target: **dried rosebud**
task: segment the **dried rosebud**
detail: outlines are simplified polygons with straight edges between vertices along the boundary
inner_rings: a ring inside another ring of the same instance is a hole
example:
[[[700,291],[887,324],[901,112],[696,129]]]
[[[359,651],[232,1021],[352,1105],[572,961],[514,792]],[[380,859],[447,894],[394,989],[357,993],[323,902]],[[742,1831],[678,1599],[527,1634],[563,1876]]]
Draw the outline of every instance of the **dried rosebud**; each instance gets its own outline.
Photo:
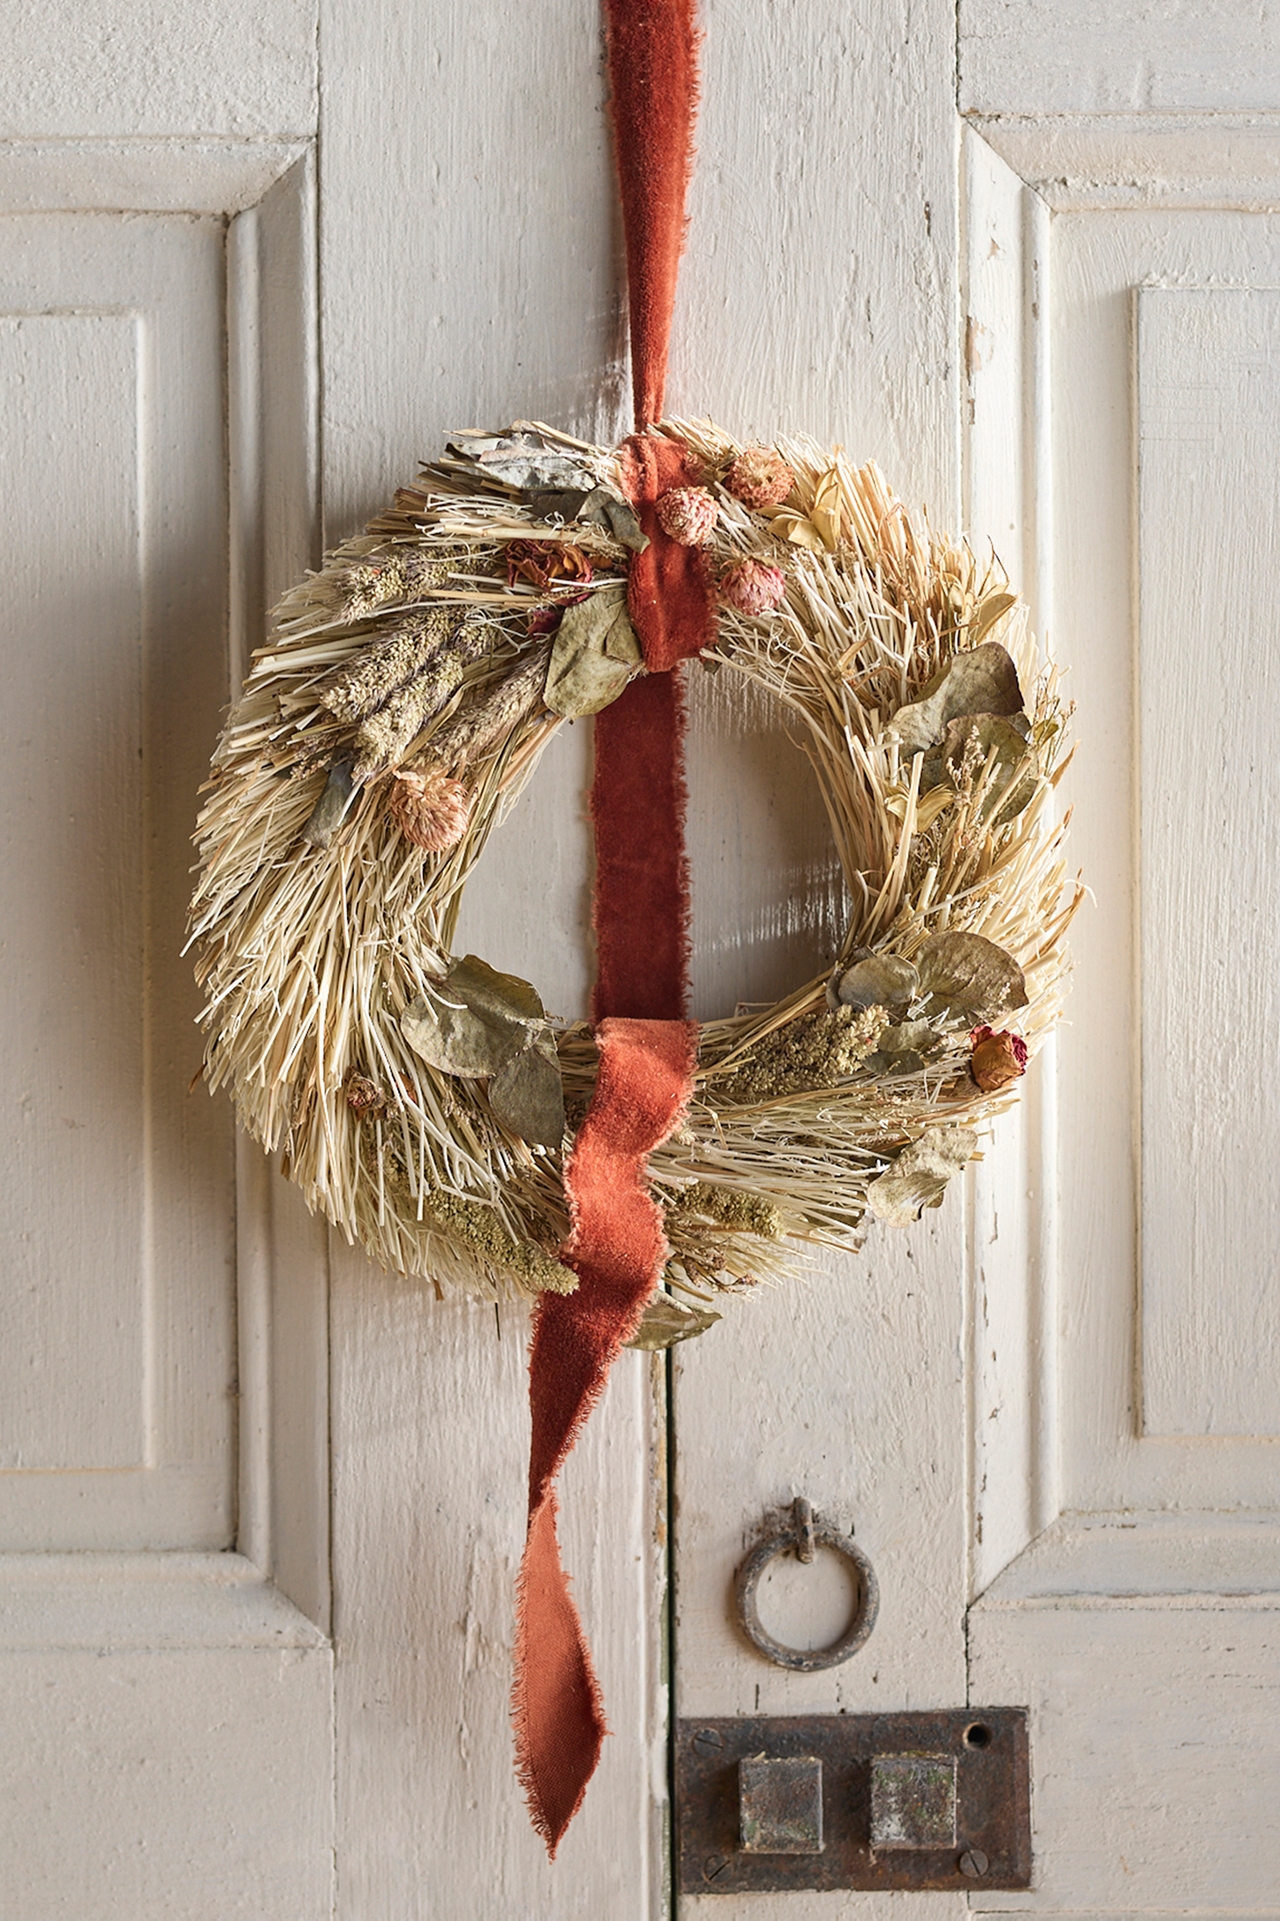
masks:
[[[1007,1030],[996,1031],[985,1025],[972,1030],[969,1037],[971,1048],[970,1071],[979,1088],[986,1093],[998,1091],[1024,1074],[1028,1055],[1026,1043],[1021,1037]]]
[[[719,581],[719,594],[724,603],[744,615],[757,616],[773,611],[780,605],[785,596],[786,580],[780,569],[750,558],[746,558],[729,566]]]
[[[457,845],[467,831],[471,808],[470,796],[462,783],[438,770],[425,772],[399,771],[393,776],[389,797],[390,810],[405,837],[428,852],[443,852]]]
[[[659,525],[670,538],[684,546],[702,545],[709,539],[715,523],[717,512],[715,501],[707,490],[701,487],[684,487],[667,490],[658,500],[656,509]]]
[[[348,1075],[344,1084],[344,1093],[348,1105],[359,1121],[369,1116],[378,1117],[387,1111],[388,1103],[385,1095],[374,1081],[352,1070]]]
[[[507,583],[512,586],[523,580],[543,592],[554,584],[589,584],[594,574],[586,553],[577,547],[564,542],[544,542],[520,539],[509,542],[506,548]]]
[[[725,477],[725,484],[729,492],[750,509],[758,511],[780,504],[792,490],[795,478],[792,469],[770,448],[755,446],[743,450],[732,463]]]

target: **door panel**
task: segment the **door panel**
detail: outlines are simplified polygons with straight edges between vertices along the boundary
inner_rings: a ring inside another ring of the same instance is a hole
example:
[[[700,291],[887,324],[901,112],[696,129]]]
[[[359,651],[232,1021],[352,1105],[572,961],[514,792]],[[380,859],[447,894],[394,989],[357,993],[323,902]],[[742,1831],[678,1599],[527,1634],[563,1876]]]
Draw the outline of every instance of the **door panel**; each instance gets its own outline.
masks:
[[[1089,774],[1074,792],[1076,848],[1099,905],[1080,919],[1072,1019],[1091,1045],[1063,1050],[1063,1190],[1081,1200],[1062,1219],[1064,1504],[1072,1509],[1267,1508],[1280,1505],[1272,1387],[1277,1361],[1274,1207],[1267,1182],[1276,1133],[1266,1094],[1272,1072],[1267,954],[1274,949],[1267,834],[1275,799],[1265,742],[1277,719],[1267,555],[1274,551],[1276,502],[1268,429],[1280,405],[1280,377],[1265,356],[1280,276],[1280,224],[1267,215],[1191,212],[1058,214],[1053,246],[1057,635],[1070,671]]]
[[[255,644],[264,602],[311,557],[314,386],[312,202],[307,154],[288,142],[244,154],[207,142],[187,175],[180,148],[63,147],[35,140],[0,151],[0,354],[7,491],[4,522],[7,822],[0,862],[4,906],[7,1237],[0,1338],[0,1910],[34,1921],[75,1913],[111,1921],[185,1921],[216,1912],[292,1921],[330,1913],[332,1878],[332,1660],[325,1634],[328,1583],[323,1241],[256,1152],[238,1167],[230,1112],[189,1083],[200,1059],[199,998],[182,948],[197,789],[230,685],[228,651]]]
[[[229,1116],[186,1090],[199,1059],[194,986],[181,956],[189,850],[189,814],[173,802],[201,777],[200,717],[217,710],[225,673],[226,471],[204,451],[223,444],[224,228],[215,217],[12,216],[0,224],[0,341],[10,493],[4,526],[6,696],[4,756],[14,791],[4,852],[8,1203],[4,1227],[6,1282],[0,1344],[0,1543],[5,1547],[221,1548],[235,1537],[235,1338],[233,1152]]]
[[[1035,553],[1042,615],[1068,673],[1081,745],[1069,786],[1073,848],[1094,891],[1072,934],[1077,972],[1058,1064],[1057,1144],[1039,1158],[1059,1197],[1028,1279],[1043,1338],[1019,1355],[1018,1274],[995,1260],[975,1308],[975,1403],[976,1602],[968,1624],[972,1698],[1019,1698],[1031,1707],[1036,1884],[1032,1894],[978,1897],[982,1909],[1107,1913],[1274,1910],[1277,1869],[1269,1812],[1280,1776],[1273,1707],[1280,1676],[1280,1469],[1274,1445],[1274,1221],[1267,1183],[1275,1129],[1267,1092],[1272,782],[1262,745],[1275,724],[1270,562],[1277,541],[1272,424],[1280,396],[1273,339],[1280,231],[1257,182],[1218,183],[1219,206],[1196,206],[1187,185],[1204,147],[1164,174],[1168,134],[1128,128],[1128,173],[1111,173],[1116,148],[1086,128],[1073,146],[1080,172],[1051,177],[1070,136],[987,118],[982,125],[1053,202],[1054,211],[979,140],[967,140],[971,489],[990,495],[999,408],[1021,407],[1035,536],[1022,508],[1022,547]],[[1046,1452],[1053,1498],[1030,1529],[1014,1521],[1025,1496],[1001,1417],[1012,1412],[1029,1461]],[[995,1385],[1026,1377],[1027,1391],[1001,1407]],[[1220,1062],[1202,1044],[1215,1031],[1226,1051]],[[1248,1061],[1230,1053],[1260,1034]]]

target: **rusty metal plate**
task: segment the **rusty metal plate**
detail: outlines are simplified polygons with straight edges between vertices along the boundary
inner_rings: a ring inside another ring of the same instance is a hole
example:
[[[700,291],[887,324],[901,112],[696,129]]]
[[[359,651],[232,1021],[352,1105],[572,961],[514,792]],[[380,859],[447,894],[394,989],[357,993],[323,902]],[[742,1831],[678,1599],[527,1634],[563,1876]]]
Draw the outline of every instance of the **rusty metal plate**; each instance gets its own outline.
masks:
[[[1031,1865],[1027,1715],[1022,1708],[986,1708],[864,1716],[845,1715],[681,1721],[676,1728],[676,1809],[681,1888],[685,1893],[736,1893],[798,1889],[1017,1890],[1030,1886]],[[820,1780],[822,1821],[809,1829],[821,1838],[821,1852],[761,1852],[761,1829],[749,1819],[763,1779],[758,1763],[769,1760],[804,1761],[807,1769],[781,1771],[776,1778]]]

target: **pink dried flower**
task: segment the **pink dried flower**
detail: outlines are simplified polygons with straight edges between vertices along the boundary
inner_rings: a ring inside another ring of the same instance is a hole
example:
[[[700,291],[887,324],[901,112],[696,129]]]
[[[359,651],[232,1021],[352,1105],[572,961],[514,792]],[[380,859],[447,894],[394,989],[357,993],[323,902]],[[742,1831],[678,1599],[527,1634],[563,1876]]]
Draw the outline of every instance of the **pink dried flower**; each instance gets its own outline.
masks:
[[[750,509],[758,511],[780,504],[794,487],[794,472],[771,448],[755,446],[743,450],[732,463],[725,478],[725,485],[734,496]]]
[[[714,499],[706,489],[701,487],[670,488],[657,501],[657,518],[663,532],[679,544],[686,546],[702,545],[709,539],[716,520],[717,510]]]
[[[462,783],[438,770],[425,772],[399,771],[393,777],[389,799],[390,810],[405,837],[428,852],[443,852],[457,845],[467,831],[471,808],[470,796]]]
[[[995,1031],[988,1024],[973,1029],[969,1036],[971,1048],[970,1071],[979,1088],[985,1092],[995,1092],[1019,1078],[1025,1071],[1028,1054],[1026,1043],[1021,1037],[1007,1030]]]
[[[755,559],[746,558],[731,565],[722,576],[719,585],[720,597],[728,606],[745,615],[756,616],[770,612],[777,608],[785,597],[786,581],[782,570]]]

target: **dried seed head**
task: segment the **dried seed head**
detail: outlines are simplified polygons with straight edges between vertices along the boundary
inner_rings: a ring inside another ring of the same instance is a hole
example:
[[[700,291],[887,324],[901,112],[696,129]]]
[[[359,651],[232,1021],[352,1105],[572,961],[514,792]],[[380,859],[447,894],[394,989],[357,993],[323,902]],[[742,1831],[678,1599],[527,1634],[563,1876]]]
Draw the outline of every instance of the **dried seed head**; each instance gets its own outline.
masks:
[[[729,566],[719,581],[719,595],[726,605],[745,615],[758,616],[772,611],[780,605],[785,596],[786,580],[780,569],[750,558],[746,558]]]
[[[770,448],[755,446],[743,450],[732,463],[725,477],[725,485],[734,496],[750,509],[757,511],[780,504],[792,490],[795,478],[792,469]]]
[[[333,578],[338,609],[344,621],[352,622],[369,618],[379,607],[414,597],[445,584],[451,569],[450,554],[427,554],[419,549],[399,547],[352,564]]]
[[[983,1092],[996,1092],[1025,1073],[1028,1052],[1025,1040],[1009,1031],[994,1031],[988,1024],[972,1029],[970,1036],[971,1052],[970,1069],[974,1080]]]
[[[713,530],[717,514],[715,501],[707,490],[701,487],[685,487],[668,490],[658,499],[656,511],[659,524],[664,533],[679,544],[686,546],[702,545],[708,540]]]
[[[440,771],[417,772],[403,771],[393,775],[389,796],[390,810],[405,837],[428,852],[444,852],[457,845],[466,833],[470,818],[471,798],[463,784]]]

